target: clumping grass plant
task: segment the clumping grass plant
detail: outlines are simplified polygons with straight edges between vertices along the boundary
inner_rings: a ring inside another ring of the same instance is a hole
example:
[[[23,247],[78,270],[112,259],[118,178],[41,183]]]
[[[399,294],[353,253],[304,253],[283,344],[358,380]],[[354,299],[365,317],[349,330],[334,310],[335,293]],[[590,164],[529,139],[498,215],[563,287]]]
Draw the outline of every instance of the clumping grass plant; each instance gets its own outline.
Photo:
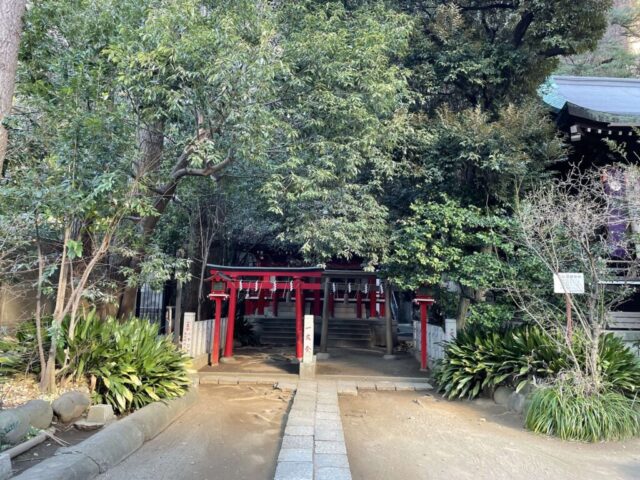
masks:
[[[640,435],[640,408],[635,399],[631,399],[619,392],[608,388],[593,392],[574,380],[561,379],[551,385],[540,388],[533,392],[525,420],[525,426],[532,431],[540,434],[553,435],[565,440],[575,440],[589,442],[622,440]]]

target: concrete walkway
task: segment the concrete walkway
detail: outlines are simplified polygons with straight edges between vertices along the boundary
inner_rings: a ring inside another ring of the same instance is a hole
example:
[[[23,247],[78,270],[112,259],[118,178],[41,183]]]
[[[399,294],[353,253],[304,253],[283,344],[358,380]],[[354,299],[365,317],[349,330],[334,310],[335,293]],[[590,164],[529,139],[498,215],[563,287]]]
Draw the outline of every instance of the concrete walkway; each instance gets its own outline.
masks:
[[[299,381],[293,404],[288,417],[275,475],[275,480],[351,480],[351,476],[338,403],[338,386],[336,382],[326,381]]]

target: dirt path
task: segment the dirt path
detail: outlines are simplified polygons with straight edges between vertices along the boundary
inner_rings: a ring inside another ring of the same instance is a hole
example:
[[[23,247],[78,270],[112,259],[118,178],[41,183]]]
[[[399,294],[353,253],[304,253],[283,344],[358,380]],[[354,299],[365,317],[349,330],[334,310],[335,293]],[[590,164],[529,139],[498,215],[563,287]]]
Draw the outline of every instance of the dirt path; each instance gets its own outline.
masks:
[[[97,478],[101,480],[232,480],[269,480],[273,479],[290,396],[271,387],[249,386],[201,386],[199,402],[160,435],[146,444],[141,449],[115,468]]]
[[[451,479],[496,480],[543,480],[640,479],[640,440],[607,444],[582,444],[565,442],[532,434],[522,428],[520,418],[487,400],[468,402],[448,402],[436,396],[425,396],[416,392],[360,392],[357,397],[340,397],[340,407],[353,479],[370,480],[447,480]]]

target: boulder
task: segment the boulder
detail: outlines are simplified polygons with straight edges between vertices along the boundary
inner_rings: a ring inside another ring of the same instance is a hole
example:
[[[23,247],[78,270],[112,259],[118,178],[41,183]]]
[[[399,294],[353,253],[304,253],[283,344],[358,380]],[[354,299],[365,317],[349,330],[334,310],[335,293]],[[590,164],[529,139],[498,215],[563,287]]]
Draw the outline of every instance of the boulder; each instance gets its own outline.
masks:
[[[521,415],[524,411],[526,399],[525,395],[519,393],[513,392],[511,396],[509,397],[508,408],[513,411]]]
[[[509,400],[511,396],[514,392],[514,390],[508,387],[500,386],[494,391],[493,398],[496,404],[504,406],[508,406]]]
[[[52,405],[53,411],[62,423],[68,423],[80,417],[87,409],[91,403],[88,394],[77,391],[72,391],[64,394],[55,400]]]
[[[30,428],[29,417],[27,414],[19,409],[14,409],[10,410],[0,411],[0,443],[9,444],[16,444],[23,440]]]
[[[29,418],[30,425],[35,428],[40,429],[47,429],[51,424],[53,416],[53,410],[51,404],[44,400],[30,400],[24,405],[19,408],[19,409],[27,414]]]

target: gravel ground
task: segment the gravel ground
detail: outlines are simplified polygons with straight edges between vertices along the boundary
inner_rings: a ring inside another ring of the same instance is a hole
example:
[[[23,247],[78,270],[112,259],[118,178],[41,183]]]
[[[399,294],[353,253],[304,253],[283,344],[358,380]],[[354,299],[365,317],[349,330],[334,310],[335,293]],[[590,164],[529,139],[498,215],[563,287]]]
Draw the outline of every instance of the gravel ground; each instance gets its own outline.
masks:
[[[370,480],[466,480],[543,480],[640,479],[640,439],[620,443],[588,444],[566,442],[533,434],[523,429],[522,419],[487,400],[449,402],[436,395],[425,396],[417,392],[360,392],[357,397],[340,397],[340,407],[353,479]]]
[[[284,426],[285,417],[290,401],[290,395],[268,387],[248,386],[201,386],[198,403],[176,421],[170,427],[115,468],[97,478],[101,480],[232,480],[273,480]]]

